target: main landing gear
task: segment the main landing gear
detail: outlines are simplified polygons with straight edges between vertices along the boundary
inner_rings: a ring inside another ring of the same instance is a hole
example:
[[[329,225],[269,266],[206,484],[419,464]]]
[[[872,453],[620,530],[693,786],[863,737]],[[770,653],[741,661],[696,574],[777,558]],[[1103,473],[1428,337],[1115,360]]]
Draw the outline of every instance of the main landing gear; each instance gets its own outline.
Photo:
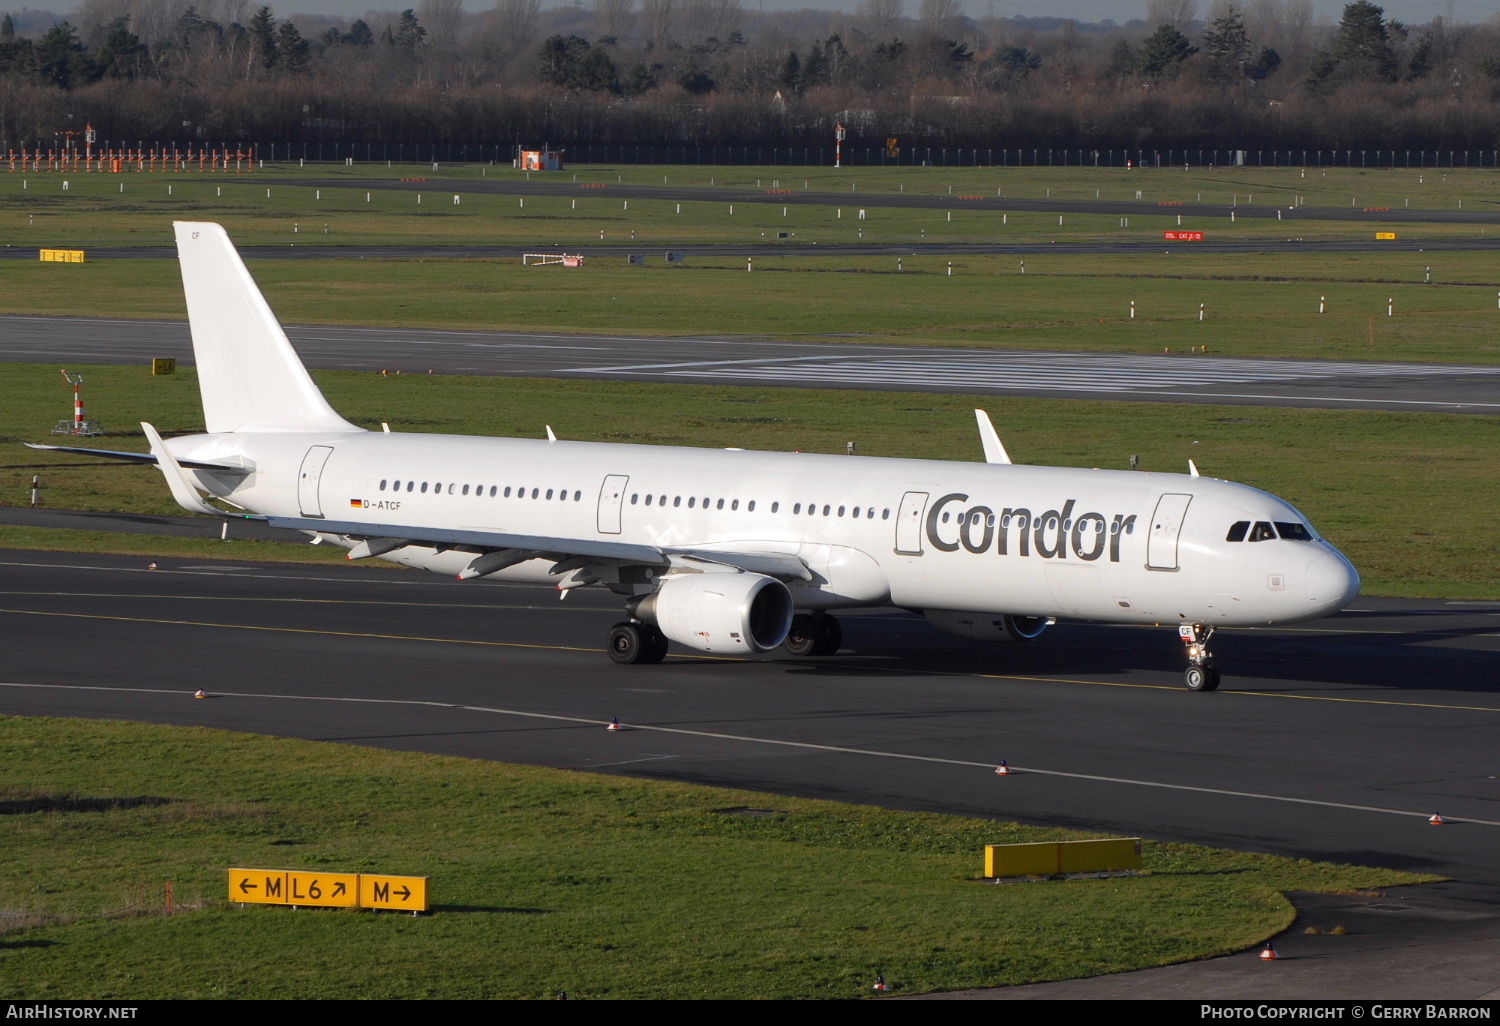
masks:
[[[650,664],[659,663],[666,657],[669,641],[656,625],[635,621],[614,624],[609,633],[607,645],[608,653],[613,662],[624,664]]]
[[[1197,624],[1189,625],[1179,625],[1179,635],[1184,643],[1189,663],[1184,675],[1185,685],[1192,691],[1213,691],[1220,685],[1220,671],[1212,664],[1212,656],[1207,647],[1215,629],[1212,625]]]
[[[836,618],[823,612],[793,615],[788,634],[783,646],[790,655],[800,657],[833,655],[840,649],[843,640],[842,629]]]

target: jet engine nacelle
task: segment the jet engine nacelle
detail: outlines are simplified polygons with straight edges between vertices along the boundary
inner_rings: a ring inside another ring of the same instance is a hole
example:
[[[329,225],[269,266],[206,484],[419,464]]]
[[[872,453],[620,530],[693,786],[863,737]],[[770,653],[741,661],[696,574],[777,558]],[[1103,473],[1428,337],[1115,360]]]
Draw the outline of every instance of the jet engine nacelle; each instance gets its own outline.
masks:
[[[960,611],[926,610],[924,614],[930,625],[951,634],[980,641],[1001,642],[1020,642],[1033,640],[1055,621],[1050,617],[999,615]]]
[[[627,605],[630,615],[655,624],[668,639],[701,651],[740,654],[768,652],[780,646],[787,638],[793,614],[793,600],[786,586],[774,578],[750,573],[680,574],[664,578],[658,590]]]

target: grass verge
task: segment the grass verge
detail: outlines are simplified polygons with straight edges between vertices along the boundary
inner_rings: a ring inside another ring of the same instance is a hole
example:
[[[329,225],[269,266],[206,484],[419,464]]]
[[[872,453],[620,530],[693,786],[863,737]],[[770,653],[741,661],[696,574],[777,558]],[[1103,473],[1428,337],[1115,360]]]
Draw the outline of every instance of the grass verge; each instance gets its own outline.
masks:
[[[1408,874],[1169,844],[1147,845],[1148,876],[999,887],[976,884],[984,844],[1075,837],[1079,834],[964,818],[214,731],[104,722],[3,718],[0,737],[8,793],[0,796],[0,907],[19,928],[0,936],[0,986],[11,999],[531,997],[702,998],[867,996],[877,971],[908,993],[1053,980],[1141,968],[1242,949],[1289,925],[1293,913],[1282,891],[1383,887],[1426,879]],[[229,866],[429,875],[431,917],[232,906],[225,897]],[[166,916],[158,897],[170,880],[180,912]]]

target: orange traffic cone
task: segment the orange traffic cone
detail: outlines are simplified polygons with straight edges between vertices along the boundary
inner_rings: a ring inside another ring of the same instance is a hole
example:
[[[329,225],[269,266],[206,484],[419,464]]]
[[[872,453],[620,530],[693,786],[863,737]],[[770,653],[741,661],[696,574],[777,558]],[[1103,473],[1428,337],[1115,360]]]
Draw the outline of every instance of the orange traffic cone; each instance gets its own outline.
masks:
[[[1429,824],[1434,825],[1444,825],[1445,822],[1439,813],[1434,813],[1428,820]]]
[[[202,689],[198,689],[195,693],[194,698],[199,699],[203,699],[207,697],[206,692]]]
[[[877,978],[872,989],[878,992],[887,992],[889,988],[882,974],[877,974]]]
[[[621,726],[617,717],[612,719],[610,723],[607,727],[607,731],[621,731]]]
[[[996,768],[995,773],[997,776],[1011,775],[1012,771],[1005,760],[1002,760],[998,767]]]
[[[1264,947],[1259,956],[1261,961],[1273,961],[1279,958],[1271,943],[1267,942]]]

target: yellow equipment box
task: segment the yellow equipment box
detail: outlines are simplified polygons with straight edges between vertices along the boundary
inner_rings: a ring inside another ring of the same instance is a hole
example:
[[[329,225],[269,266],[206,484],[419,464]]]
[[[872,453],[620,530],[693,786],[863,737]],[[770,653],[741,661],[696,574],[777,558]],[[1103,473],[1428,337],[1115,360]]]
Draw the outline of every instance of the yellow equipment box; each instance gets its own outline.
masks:
[[[989,878],[1053,875],[1075,873],[1139,871],[1142,865],[1142,843],[1140,838],[1105,839],[1059,842],[1045,842],[986,846],[984,877]]]

